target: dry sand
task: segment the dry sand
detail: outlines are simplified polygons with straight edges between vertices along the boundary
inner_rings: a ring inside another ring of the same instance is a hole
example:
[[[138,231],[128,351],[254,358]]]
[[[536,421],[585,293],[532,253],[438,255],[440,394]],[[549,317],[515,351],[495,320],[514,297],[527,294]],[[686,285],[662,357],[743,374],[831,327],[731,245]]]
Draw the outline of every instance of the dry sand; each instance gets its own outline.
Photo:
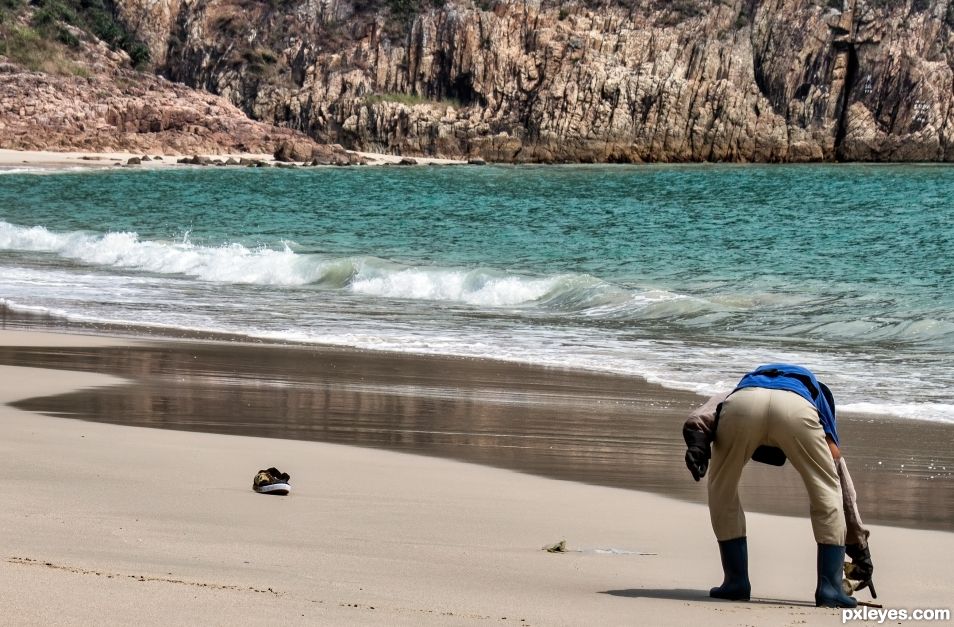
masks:
[[[152,159],[131,167],[146,169],[177,165],[178,159],[185,155],[145,155],[141,153],[115,152],[75,152],[25,151],[0,149],[0,170],[48,170],[106,168],[125,166],[130,158],[148,156]],[[213,159],[225,160],[231,157],[237,160],[244,158],[268,162],[275,162],[271,154],[245,153],[201,155]],[[397,164],[403,157],[400,156],[361,152],[357,154],[369,160],[369,165]],[[467,163],[463,161],[428,157],[413,157],[419,165],[446,165]]]
[[[142,153],[114,152],[65,152],[43,151],[27,151],[0,149],[0,169],[54,170],[71,169],[98,169],[124,166],[130,158],[147,156]],[[175,165],[181,156],[148,155],[152,160],[135,167],[152,168]],[[230,157],[239,158],[261,159],[271,161],[272,155],[248,154],[206,155],[211,158],[226,159]]]
[[[534,625],[841,624],[840,611],[813,608],[815,552],[808,519],[749,514],[750,568],[756,600],[750,603],[715,602],[705,592],[722,577],[705,507],[634,491],[583,485],[446,460],[320,443],[147,429],[54,418],[1,407],[4,431],[0,447],[6,466],[0,522],[0,604],[4,624],[125,624]],[[879,598],[886,608],[952,607],[954,534],[875,526],[872,538]],[[0,402],[119,382],[105,375],[1,366]],[[274,464],[292,475],[293,494],[287,498],[258,495],[249,489],[255,470]],[[125,340],[2,331],[2,344],[96,346]],[[565,538],[572,553],[547,554],[540,547]]]

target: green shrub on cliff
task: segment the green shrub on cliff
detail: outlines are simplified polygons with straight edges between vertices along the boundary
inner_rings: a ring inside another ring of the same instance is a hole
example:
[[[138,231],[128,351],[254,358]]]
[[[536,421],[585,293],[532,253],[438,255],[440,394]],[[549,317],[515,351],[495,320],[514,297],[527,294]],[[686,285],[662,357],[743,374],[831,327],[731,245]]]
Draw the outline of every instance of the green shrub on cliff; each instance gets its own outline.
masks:
[[[4,29],[3,36],[0,40],[0,53],[15,62],[25,66],[34,71],[39,71],[41,62],[50,56],[50,51],[45,41],[34,29],[20,26],[14,26],[9,29]]]
[[[58,42],[43,35],[34,28],[18,25],[7,28],[0,22],[0,54],[32,71],[51,74],[72,75],[83,76],[86,72],[82,67],[70,61],[64,53],[64,49]]]
[[[72,47],[78,47],[80,40],[67,26],[71,26],[91,34],[103,41],[113,49],[122,49],[129,55],[134,67],[141,68],[148,64],[150,56],[148,47],[128,32],[117,18],[113,0],[35,0],[32,4],[34,8],[30,23],[41,40],[54,40]],[[0,0],[0,6],[19,11],[23,4],[22,0]]]
[[[6,16],[18,13],[21,9],[23,5],[23,0],[0,0],[0,23],[3,23]]]
[[[134,67],[141,68],[149,62],[149,51],[145,44],[134,37],[132,33],[128,32],[117,18],[115,8],[111,0],[42,0],[46,2],[66,2],[75,7],[82,23],[76,25],[84,27],[106,43],[113,49],[121,49],[128,53]]]
[[[79,19],[74,9],[59,0],[46,0],[37,6],[39,7],[34,11],[31,21],[32,25],[37,28],[49,28],[54,26],[59,22],[64,22],[71,25],[78,25]]]
[[[72,48],[79,47],[80,39],[65,25],[75,25],[79,20],[72,7],[57,1],[52,1],[46,3],[34,12],[31,21],[32,26],[47,39],[54,39]]]
[[[0,27],[10,20],[11,16],[16,15],[20,10],[22,6],[21,0],[0,0]],[[0,37],[4,36],[4,32],[0,31]]]

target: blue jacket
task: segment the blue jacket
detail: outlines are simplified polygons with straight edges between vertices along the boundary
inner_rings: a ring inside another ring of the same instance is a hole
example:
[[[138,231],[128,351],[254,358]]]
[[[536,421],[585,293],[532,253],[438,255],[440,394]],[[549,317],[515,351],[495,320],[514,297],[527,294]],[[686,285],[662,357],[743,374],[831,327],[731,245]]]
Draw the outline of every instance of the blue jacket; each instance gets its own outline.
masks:
[[[839,438],[837,434],[835,415],[835,403],[829,388],[818,381],[811,371],[803,367],[789,364],[769,364],[761,366],[744,376],[736,387],[735,390],[751,387],[786,390],[797,393],[815,406],[825,433],[831,437],[835,444],[839,446]]]

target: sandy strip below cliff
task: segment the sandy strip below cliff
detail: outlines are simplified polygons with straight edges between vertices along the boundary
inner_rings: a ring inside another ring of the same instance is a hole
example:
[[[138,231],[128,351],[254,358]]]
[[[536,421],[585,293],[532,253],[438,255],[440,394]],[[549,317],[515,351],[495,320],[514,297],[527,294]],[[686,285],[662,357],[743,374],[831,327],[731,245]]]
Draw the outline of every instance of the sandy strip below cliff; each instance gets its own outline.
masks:
[[[813,608],[815,553],[808,519],[749,514],[754,603],[713,602],[705,592],[722,577],[705,507],[642,493],[559,481],[439,459],[328,444],[124,427],[38,415],[0,407],[4,430],[0,446],[6,465],[0,523],[0,602],[7,620],[17,624],[162,624],[535,625],[838,624],[840,611]],[[954,579],[954,534],[876,526],[872,538],[880,600],[888,608],[951,607],[950,584]],[[64,393],[75,388],[122,383],[109,376],[0,366],[0,401]],[[92,346],[121,339],[1,331],[0,341],[7,344]],[[249,489],[255,470],[274,464],[292,475],[293,494],[287,498],[258,495]],[[565,538],[571,553],[547,554],[541,546]]]
[[[185,155],[145,155],[141,153],[117,152],[75,152],[27,151],[0,149],[0,170],[51,170],[124,167],[130,158],[148,156],[152,159],[130,167],[137,168],[151,168],[181,165],[176,162]],[[268,154],[249,153],[197,155],[211,159],[224,160],[231,158],[238,160],[243,158],[273,163],[273,156]],[[361,152],[356,154],[368,159],[370,165],[398,164],[403,156]],[[420,165],[455,165],[467,163],[463,161],[426,157],[412,157]]]

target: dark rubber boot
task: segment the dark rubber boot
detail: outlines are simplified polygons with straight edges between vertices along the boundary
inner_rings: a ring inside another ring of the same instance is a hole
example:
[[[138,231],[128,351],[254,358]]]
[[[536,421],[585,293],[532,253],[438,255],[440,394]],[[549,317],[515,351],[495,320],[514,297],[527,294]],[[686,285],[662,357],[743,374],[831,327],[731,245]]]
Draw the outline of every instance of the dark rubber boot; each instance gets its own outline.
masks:
[[[857,600],[844,593],[842,586],[845,552],[845,546],[819,544],[817,563],[818,581],[815,596],[816,606],[836,608],[853,608],[857,606]]]
[[[723,585],[710,589],[710,597],[731,600],[743,600],[748,601],[750,598],[751,588],[748,576],[747,542],[746,537],[742,537],[726,541],[720,541],[719,545],[722,565],[724,573]]]

